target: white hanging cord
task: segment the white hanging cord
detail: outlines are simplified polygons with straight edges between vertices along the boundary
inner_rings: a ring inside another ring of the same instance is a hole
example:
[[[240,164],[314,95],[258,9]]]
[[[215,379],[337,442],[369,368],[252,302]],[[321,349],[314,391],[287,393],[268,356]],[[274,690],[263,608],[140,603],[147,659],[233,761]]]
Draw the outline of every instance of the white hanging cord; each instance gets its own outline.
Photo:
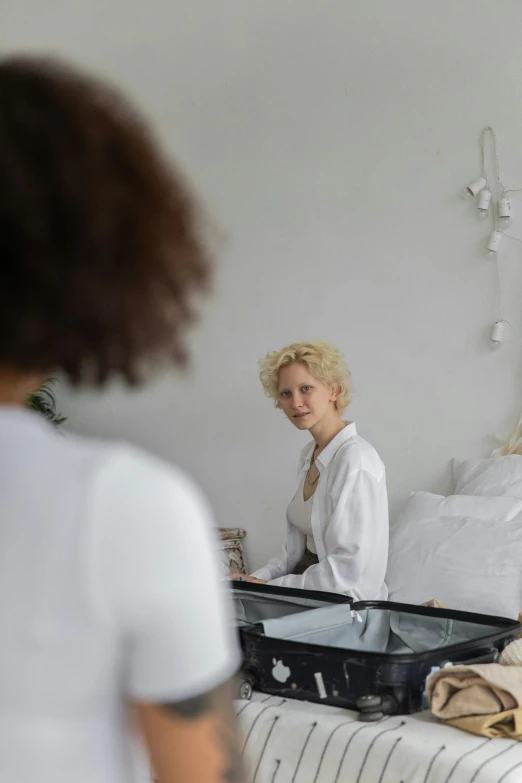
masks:
[[[493,144],[493,148],[495,167],[495,174],[497,183],[502,194],[506,195],[514,193],[522,192],[522,188],[506,189],[502,183],[500,178],[499,159],[497,149],[497,138],[494,129],[490,126],[485,126],[482,132],[481,139],[481,151],[483,176],[487,179],[485,160],[485,140],[488,133],[491,134]]]
[[[513,325],[513,324],[506,320],[507,319],[502,319],[503,323],[510,327],[513,332],[517,338],[520,345],[522,346],[522,338],[519,333]]]
[[[489,135],[492,141],[495,171],[497,198],[505,199],[510,194],[522,192],[522,188],[506,189],[502,183],[500,176],[499,162],[496,133],[491,126],[485,126],[481,135],[481,151],[483,176],[486,181],[486,188],[488,180],[486,165],[486,139]],[[496,283],[496,300],[495,304],[496,322],[493,327],[491,335],[492,342],[498,347],[502,341],[504,324],[508,326],[516,337],[520,346],[522,347],[522,337],[512,323],[502,317],[502,291],[500,269],[497,254],[494,258]],[[513,454],[522,455],[522,413],[516,427],[510,438],[497,453],[499,456]],[[503,221],[499,220],[497,211],[492,209],[493,228],[507,238],[522,244],[522,239],[506,233],[502,229],[501,225]],[[508,212],[503,214],[510,215],[510,207],[508,203]]]
[[[488,182],[486,159],[486,141],[489,136],[491,139],[495,171],[495,177],[497,190],[500,194],[502,198],[511,193],[522,192],[522,188],[506,190],[500,178],[500,172],[497,139],[495,131],[491,126],[485,126],[482,131],[480,144],[481,148],[482,168],[483,177]],[[509,326],[515,334],[522,347],[522,340],[513,325],[502,317],[502,290],[500,269],[497,255],[494,260],[495,267],[496,287],[496,294],[495,309],[497,322],[503,322]],[[499,227],[497,217],[494,210],[492,210],[493,224],[495,231],[499,231],[502,235],[509,239],[522,243],[522,239],[506,233]]]
[[[502,232],[503,236],[514,241],[516,241],[520,243],[522,243],[522,239],[505,233],[506,232]],[[522,188],[521,191],[522,193]]]
[[[497,187],[503,196],[505,192],[500,179],[499,161],[497,147],[497,138],[494,130],[491,126],[487,126],[482,129],[480,145],[481,147],[482,169],[482,175],[488,184],[488,179],[486,161],[486,139],[489,134],[491,136],[495,167],[495,174]],[[495,309],[497,323],[502,321],[502,291],[500,269],[497,255],[494,259],[496,286]],[[491,211],[494,230],[499,230],[496,214],[494,208]],[[485,187],[489,187],[487,183]]]
[[[481,144],[482,166],[483,176],[488,181],[485,158],[485,152],[486,138],[487,134],[491,134],[493,148],[495,167],[495,175],[497,184],[502,194],[506,192],[500,180],[499,161],[497,150],[497,139],[496,134],[493,128],[487,125],[483,130],[481,136]]]
[[[495,303],[496,321],[502,321],[502,291],[500,270],[498,260],[498,258],[494,258],[494,263],[496,282],[496,296]]]

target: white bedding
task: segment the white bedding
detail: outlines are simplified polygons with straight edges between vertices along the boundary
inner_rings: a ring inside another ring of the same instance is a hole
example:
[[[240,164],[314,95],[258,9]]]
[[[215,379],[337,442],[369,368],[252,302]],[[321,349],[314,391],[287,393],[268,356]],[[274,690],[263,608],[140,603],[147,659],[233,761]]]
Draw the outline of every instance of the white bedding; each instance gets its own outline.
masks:
[[[425,492],[417,492],[410,497],[398,522],[391,530],[388,568],[386,580],[389,590],[389,600],[417,604],[436,598],[456,609],[514,618],[522,611],[522,501],[516,498],[460,495],[445,498]]]
[[[508,455],[484,459],[477,459],[463,460],[453,459],[452,468],[455,485],[454,495],[510,497],[522,499],[522,455]]]
[[[278,698],[256,693],[251,702],[237,702],[237,711],[243,736],[244,754],[252,783],[522,783],[522,743],[508,740],[490,740],[441,725],[427,713],[389,717],[378,723],[368,724],[358,722],[354,713],[345,710]]]

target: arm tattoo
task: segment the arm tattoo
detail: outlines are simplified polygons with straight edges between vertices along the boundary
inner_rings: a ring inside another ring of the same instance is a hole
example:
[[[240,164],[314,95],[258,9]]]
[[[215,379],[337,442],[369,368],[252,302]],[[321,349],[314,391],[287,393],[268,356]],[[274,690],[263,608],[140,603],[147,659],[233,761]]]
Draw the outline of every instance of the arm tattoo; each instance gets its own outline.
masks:
[[[207,693],[202,695],[179,702],[162,704],[161,706],[177,717],[185,719],[197,718],[210,711],[212,707],[211,693]]]
[[[160,706],[178,719],[189,720],[205,717],[213,717],[215,721],[217,738],[224,755],[224,766],[222,779],[224,783],[243,783],[244,780],[235,714],[233,705],[234,695],[234,682],[230,681],[219,686],[215,689],[200,696],[173,703],[164,703]]]

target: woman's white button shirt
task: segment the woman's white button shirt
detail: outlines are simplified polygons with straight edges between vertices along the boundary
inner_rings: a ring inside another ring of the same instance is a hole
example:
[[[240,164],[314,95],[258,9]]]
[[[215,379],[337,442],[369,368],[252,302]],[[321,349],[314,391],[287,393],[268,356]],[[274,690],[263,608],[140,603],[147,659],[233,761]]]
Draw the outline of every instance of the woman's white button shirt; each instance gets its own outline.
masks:
[[[281,556],[273,558],[267,565],[252,575],[258,578],[267,580],[270,584],[296,588],[344,593],[358,600],[387,599],[387,590],[384,580],[387,565],[389,530],[388,507],[385,468],[375,449],[357,434],[355,423],[350,423],[338,433],[316,459],[316,465],[321,476],[312,499],[312,531],[319,561],[300,575],[292,575],[292,571],[305,551],[307,537],[287,520],[287,541]],[[298,483],[309,468],[315,444],[312,442],[305,447],[299,460]]]

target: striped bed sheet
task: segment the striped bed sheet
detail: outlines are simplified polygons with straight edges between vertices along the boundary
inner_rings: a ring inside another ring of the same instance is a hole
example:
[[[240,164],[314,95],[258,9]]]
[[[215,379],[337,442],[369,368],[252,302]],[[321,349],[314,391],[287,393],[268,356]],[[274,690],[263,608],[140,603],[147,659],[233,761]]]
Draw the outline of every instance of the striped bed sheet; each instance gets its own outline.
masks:
[[[252,701],[237,701],[237,713],[242,733],[244,755],[252,783],[522,783],[522,743],[509,740],[492,740],[466,733],[439,723],[428,713],[387,717],[377,724],[357,722],[355,713],[341,709],[254,693]]]

